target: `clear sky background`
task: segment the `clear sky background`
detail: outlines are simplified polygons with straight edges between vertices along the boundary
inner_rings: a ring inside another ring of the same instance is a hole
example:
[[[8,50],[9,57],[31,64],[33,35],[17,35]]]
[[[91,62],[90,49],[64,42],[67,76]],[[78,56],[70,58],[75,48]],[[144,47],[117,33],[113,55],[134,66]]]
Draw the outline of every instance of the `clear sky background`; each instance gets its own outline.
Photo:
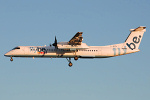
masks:
[[[150,100],[150,50],[150,9],[150,0],[0,0],[0,66],[0,100]],[[73,66],[69,69],[67,59],[34,58],[36,59],[28,58],[14,58],[14,62],[10,62],[10,58],[4,56],[5,53],[17,46],[39,46],[48,45],[53,42],[56,34],[58,41],[68,41],[79,31],[83,32],[83,42],[93,46],[98,46],[121,43],[125,41],[130,32],[129,29],[136,28],[140,26],[147,26],[147,31],[144,36],[140,46],[140,52],[136,53],[112,58],[102,59],[80,59],[76,62],[72,58]]]

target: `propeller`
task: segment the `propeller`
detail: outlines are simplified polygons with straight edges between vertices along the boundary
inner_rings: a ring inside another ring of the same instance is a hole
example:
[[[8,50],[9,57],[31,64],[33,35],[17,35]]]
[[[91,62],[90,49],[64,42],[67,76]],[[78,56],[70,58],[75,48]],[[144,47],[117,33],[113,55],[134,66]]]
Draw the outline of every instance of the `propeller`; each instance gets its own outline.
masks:
[[[55,46],[56,49],[57,45],[57,40],[55,35],[55,40],[53,44],[51,45]]]
[[[51,47],[53,45],[50,44],[49,46]]]

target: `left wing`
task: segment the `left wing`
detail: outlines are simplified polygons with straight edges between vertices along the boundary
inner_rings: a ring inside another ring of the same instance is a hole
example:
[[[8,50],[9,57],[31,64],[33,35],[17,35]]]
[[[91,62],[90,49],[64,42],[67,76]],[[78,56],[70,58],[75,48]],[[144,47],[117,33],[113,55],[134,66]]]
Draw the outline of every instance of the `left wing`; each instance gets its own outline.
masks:
[[[89,46],[85,44],[87,43],[82,43],[83,37],[82,36],[83,32],[77,32],[73,38],[68,42],[59,42],[57,45],[59,50],[60,49],[68,49],[72,50],[83,49],[88,49],[89,47]]]
[[[82,36],[83,32],[77,32],[73,38],[67,43],[70,45],[81,45],[83,38]]]

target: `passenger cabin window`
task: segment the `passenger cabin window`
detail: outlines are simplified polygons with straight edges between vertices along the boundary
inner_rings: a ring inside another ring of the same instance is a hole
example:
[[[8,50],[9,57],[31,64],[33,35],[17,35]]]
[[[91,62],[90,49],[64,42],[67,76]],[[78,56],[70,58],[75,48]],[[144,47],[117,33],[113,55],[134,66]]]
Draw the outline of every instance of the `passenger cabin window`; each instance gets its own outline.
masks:
[[[20,49],[20,47],[16,47],[11,50]]]

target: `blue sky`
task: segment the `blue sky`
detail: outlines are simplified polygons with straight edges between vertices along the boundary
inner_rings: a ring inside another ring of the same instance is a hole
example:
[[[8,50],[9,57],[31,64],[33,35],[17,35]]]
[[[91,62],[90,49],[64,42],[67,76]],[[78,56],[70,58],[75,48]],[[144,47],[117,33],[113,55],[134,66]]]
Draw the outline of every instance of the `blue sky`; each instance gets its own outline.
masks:
[[[102,0],[62,0],[0,0],[0,32],[1,36],[0,42],[1,46],[0,61],[0,100],[46,100],[111,100],[150,100],[150,75],[149,52],[150,48],[149,44],[150,16],[150,0]],[[50,59],[14,58],[14,62],[10,62],[10,58],[4,57],[5,53],[16,46],[29,46],[33,45],[38,46],[48,45],[54,42],[54,37],[57,36],[58,41],[69,41],[77,31],[82,31],[84,40],[82,41],[90,45],[95,45],[99,46],[125,42],[124,41],[129,34],[129,29],[138,27],[141,26],[147,26],[147,31],[144,35],[142,42],[140,46],[141,51],[137,53],[106,59],[80,59],[77,61],[72,60],[73,64],[74,64],[72,68],[68,68],[68,63],[66,59]]]

